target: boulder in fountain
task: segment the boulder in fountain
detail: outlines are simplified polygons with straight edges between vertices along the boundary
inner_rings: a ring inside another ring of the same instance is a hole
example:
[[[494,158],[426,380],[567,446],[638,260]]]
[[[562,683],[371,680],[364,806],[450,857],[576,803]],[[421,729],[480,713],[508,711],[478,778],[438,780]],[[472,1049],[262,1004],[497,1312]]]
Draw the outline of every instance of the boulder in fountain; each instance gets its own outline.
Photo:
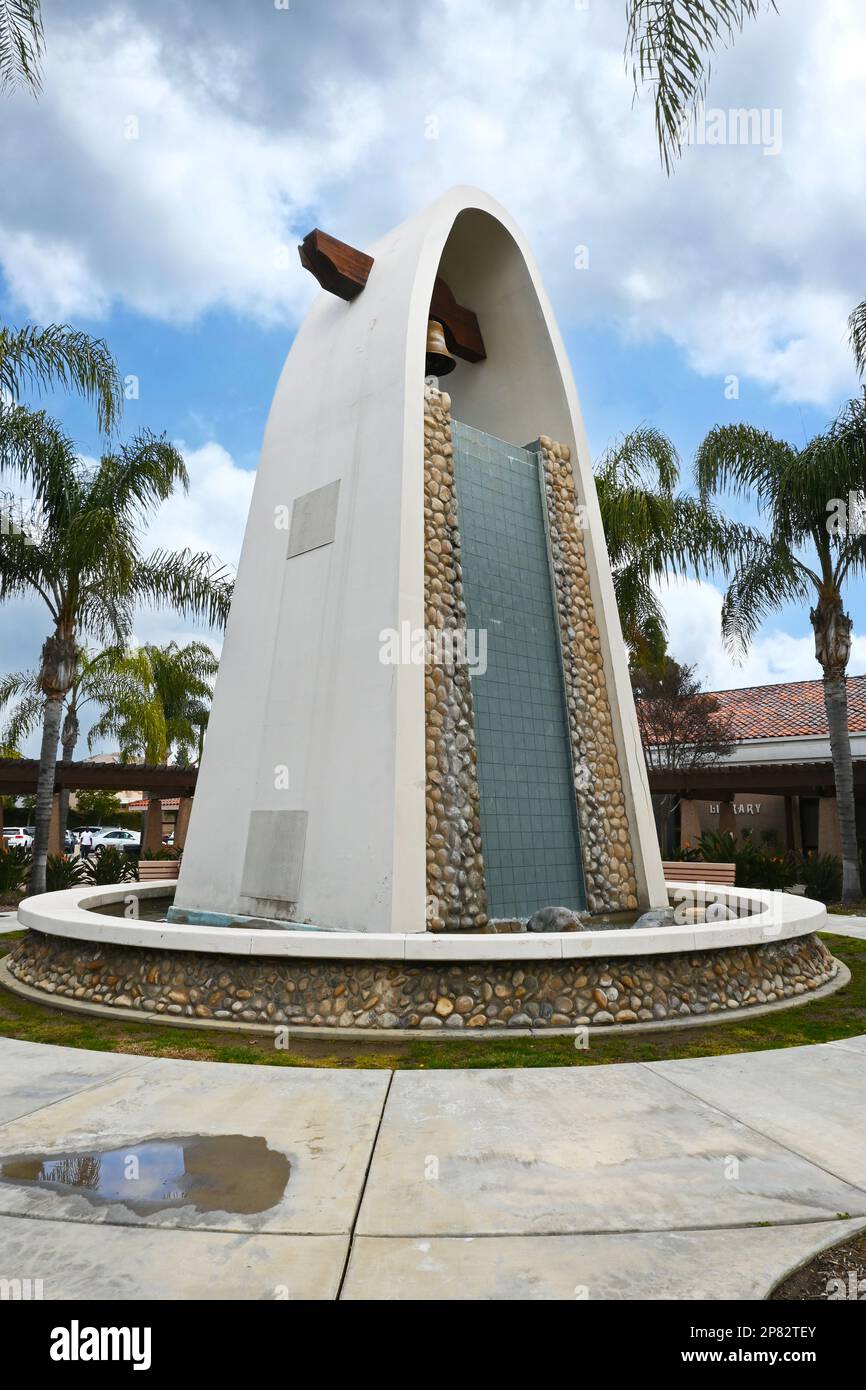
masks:
[[[526,930],[530,932],[558,932],[581,931],[590,930],[587,922],[574,910],[564,907],[555,907],[551,906],[540,909],[529,918],[526,924]]]
[[[651,909],[642,913],[633,924],[633,929],[650,929],[671,926],[675,924],[675,909],[671,906]]]

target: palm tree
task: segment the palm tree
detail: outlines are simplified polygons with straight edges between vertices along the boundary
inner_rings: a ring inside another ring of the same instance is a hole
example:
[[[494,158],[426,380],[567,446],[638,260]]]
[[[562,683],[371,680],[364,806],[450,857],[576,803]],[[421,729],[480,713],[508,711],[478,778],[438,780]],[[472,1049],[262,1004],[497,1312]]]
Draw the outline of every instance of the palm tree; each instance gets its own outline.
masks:
[[[747,21],[757,18],[762,8],[761,0],[628,0],[626,53],[631,59],[636,95],[643,83],[654,90],[655,126],[661,161],[666,172],[670,175],[684,143],[689,117],[705,99],[710,72],[710,55],[721,45],[730,46]],[[776,10],[775,0],[767,0],[767,8]]]
[[[42,390],[55,386],[76,391],[95,404],[100,429],[109,433],[115,428],[122,412],[123,396],[117,365],[105,342],[65,325],[50,325],[45,328],[30,326],[19,329],[0,327],[0,393],[17,402],[26,389]]]
[[[185,490],[189,484],[183,458],[164,439],[145,432],[90,467],[77,458],[72,441],[44,413],[0,406],[0,473],[11,472],[32,489],[44,523],[39,534],[13,529],[0,548],[0,598],[34,594],[42,599],[51,615],[52,629],[43,646],[38,683],[45,700],[36,806],[32,892],[44,891],[46,857],[59,734],[64,702],[75,677],[82,635],[122,644],[128,636],[137,603],[164,605],[213,625],[225,622],[231,593],[230,578],[207,554],[157,552],[145,558],[140,552],[139,531],[147,518],[180,484]]]
[[[722,637],[735,656],[743,653],[766,617],[791,602],[815,602],[809,613],[814,632],[816,657],[822,669],[825,705],[834,772],[843,864],[843,902],[853,903],[862,897],[856,827],[852,761],[847,714],[846,670],[850,653],[852,622],[843,605],[844,582],[866,571],[866,535],[858,517],[847,518],[848,498],[861,498],[866,466],[866,400],[852,400],[825,432],[799,449],[749,425],[716,426],[701,444],[696,457],[696,478],[702,500],[726,491],[754,500],[766,522],[766,533],[755,532],[750,551],[739,558],[722,607]]]
[[[0,90],[12,89],[21,81],[37,94],[41,87],[40,65],[44,50],[44,40],[40,0],[0,0]]]
[[[89,733],[90,746],[99,739],[114,738],[118,739],[122,761],[141,759],[149,765],[166,763],[173,749],[180,750],[187,761],[189,747],[196,747],[200,758],[218,661],[211,648],[204,642],[195,641],[182,646],[173,641],[164,646],[146,644],[123,653],[112,665],[114,681],[112,692],[104,701],[104,712]]]
[[[60,734],[61,764],[70,765],[79,739],[82,713],[88,704],[101,708],[119,697],[122,678],[114,669],[125,649],[118,647],[109,647],[93,653],[82,645],[78,649],[73,679],[64,699],[64,715]],[[39,670],[34,669],[10,673],[0,681],[0,711],[12,706],[2,737],[8,745],[17,748],[42,725],[45,709],[45,697],[39,685]],[[59,827],[60,843],[64,842],[69,806],[69,787],[63,787],[59,794]]]
[[[674,446],[665,435],[650,426],[640,426],[611,445],[596,465],[595,479],[623,633],[631,655],[639,659],[650,653],[663,654],[666,631],[665,616],[653,587],[672,572],[705,577],[725,567],[734,555],[747,549],[751,541],[750,528],[724,519],[714,508],[678,491],[681,464]]]

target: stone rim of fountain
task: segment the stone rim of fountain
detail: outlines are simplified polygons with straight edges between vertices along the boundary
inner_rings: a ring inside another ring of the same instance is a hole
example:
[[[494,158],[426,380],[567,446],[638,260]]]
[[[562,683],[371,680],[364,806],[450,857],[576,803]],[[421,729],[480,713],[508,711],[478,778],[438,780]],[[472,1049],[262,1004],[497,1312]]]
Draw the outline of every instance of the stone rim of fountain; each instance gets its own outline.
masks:
[[[102,915],[92,909],[133,900],[165,896],[176,888],[176,880],[160,880],[143,885],[126,883],[99,887],[78,887],[25,899],[17,909],[20,925],[40,933],[91,942],[153,949],[208,952],[219,955],[372,961],[436,962],[562,960],[638,957],[761,945],[795,939],[821,930],[827,922],[826,908],[820,902],[784,892],[704,885],[708,897],[735,911],[747,910],[750,915],[727,921],[700,924],[682,923],[659,927],[597,929],[566,933],[407,933],[327,932],[299,929],[181,925]],[[697,892],[702,885],[667,882],[668,894]]]

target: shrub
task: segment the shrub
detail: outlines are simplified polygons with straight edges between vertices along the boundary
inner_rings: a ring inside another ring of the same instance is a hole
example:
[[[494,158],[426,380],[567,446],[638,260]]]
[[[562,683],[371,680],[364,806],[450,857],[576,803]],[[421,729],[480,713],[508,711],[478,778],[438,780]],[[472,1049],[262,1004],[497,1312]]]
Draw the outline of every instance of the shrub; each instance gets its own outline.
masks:
[[[81,862],[61,855],[48,855],[46,871],[46,889],[50,892],[71,888],[86,882]]]
[[[0,895],[12,895],[17,893],[24,885],[29,877],[32,866],[32,857],[30,851],[20,846],[14,846],[10,848],[0,847]]]
[[[135,881],[138,876],[136,863],[120,848],[106,845],[101,847],[89,857],[84,870],[84,881],[94,885],[102,885],[123,882]]]
[[[767,848],[761,848],[754,843],[750,832],[746,832],[740,844],[733,832],[705,831],[693,845],[686,846],[680,853],[681,859],[693,862],[713,862],[734,863],[736,867],[735,883],[737,887],[752,888],[779,889],[792,882],[790,856],[780,853],[770,853]]]
[[[806,896],[825,903],[840,901],[842,892],[842,862],[837,856],[813,853],[796,856],[796,876],[787,881],[804,883],[806,888]]]
[[[182,848],[176,848],[169,846],[164,846],[156,851],[145,850],[140,856],[141,859],[148,861],[177,860],[181,858],[182,854]]]
[[[842,888],[842,863],[836,856],[790,851],[769,853],[772,843],[763,849],[755,845],[748,830],[739,844],[732,832],[705,831],[694,844],[683,847],[677,857],[692,862],[732,862],[736,864],[736,887],[779,890],[795,883],[805,884],[805,895],[825,903],[840,900]]]
[[[689,844],[681,850],[677,857],[693,862],[735,862],[736,840],[732,832],[704,831],[695,844]]]

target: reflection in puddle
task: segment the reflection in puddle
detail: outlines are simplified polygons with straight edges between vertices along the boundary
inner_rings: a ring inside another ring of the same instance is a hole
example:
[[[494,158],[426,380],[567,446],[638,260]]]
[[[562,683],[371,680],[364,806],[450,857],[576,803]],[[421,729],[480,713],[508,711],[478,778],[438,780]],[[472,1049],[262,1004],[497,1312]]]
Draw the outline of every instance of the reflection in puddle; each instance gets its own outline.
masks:
[[[279,1203],[290,1177],[290,1163],[284,1154],[270,1149],[262,1136],[221,1135],[217,1136],[176,1136],[149,1140],[112,1149],[43,1155],[20,1155],[0,1160],[0,1184],[47,1188],[63,1196],[82,1196],[95,1205],[120,1203],[135,1214],[143,1216],[166,1209],[190,1207],[200,1212],[222,1211],[247,1215],[265,1211]]]

